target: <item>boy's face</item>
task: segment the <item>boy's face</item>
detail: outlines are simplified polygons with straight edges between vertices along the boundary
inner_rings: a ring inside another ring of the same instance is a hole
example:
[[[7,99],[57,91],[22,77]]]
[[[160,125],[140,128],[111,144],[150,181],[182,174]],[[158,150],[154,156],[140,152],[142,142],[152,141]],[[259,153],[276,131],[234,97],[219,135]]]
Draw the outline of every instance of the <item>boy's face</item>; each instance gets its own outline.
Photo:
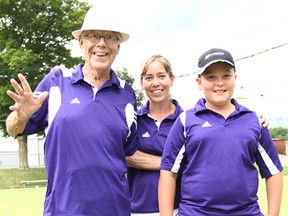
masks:
[[[236,78],[235,69],[230,65],[226,63],[222,62],[218,62],[209,66],[196,80],[199,86],[200,90],[202,90],[206,98],[207,103],[213,106],[220,106],[227,105],[230,101],[233,95],[234,91],[235,84]]]

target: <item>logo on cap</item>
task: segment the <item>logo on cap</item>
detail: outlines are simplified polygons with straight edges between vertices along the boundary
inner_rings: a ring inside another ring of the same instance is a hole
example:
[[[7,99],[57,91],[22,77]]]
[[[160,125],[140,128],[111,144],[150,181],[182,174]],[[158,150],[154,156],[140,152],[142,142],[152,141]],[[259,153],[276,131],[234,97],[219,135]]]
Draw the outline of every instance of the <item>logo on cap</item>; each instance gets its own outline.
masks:
[[[213,52],[215,53],[211,53],[205,56],[205,61],[207,59],[211,56],[220,55],[224,55],[224,53],[222,52]]]

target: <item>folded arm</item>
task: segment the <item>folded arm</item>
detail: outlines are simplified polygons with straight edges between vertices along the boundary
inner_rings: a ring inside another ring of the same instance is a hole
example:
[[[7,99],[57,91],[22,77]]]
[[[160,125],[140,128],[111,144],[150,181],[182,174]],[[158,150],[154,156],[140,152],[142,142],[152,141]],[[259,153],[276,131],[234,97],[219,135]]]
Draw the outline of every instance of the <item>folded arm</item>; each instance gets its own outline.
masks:
[[[144,153],[140,151],[136,151],[132,156],[127,156],[126,158],[126,162],[128,167],[132,167],[140,169],[156,171],[160,171],[161,156],[152,155],[150,154]]]

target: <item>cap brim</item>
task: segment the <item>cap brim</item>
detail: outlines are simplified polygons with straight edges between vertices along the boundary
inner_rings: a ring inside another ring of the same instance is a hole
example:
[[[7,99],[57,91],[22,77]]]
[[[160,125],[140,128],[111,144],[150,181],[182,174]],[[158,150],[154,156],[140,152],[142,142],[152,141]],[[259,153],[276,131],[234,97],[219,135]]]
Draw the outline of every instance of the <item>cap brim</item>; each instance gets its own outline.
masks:
[[[210,66],[215,63],[219,62],[223,62],[227,63],[235,68],[235,65],[228,61],[224,60],[220,59],[222,60],[217,59],[217,60],[212,61],[207,64],[201,68],[200,69],[198,72],[198,75],[200,75]]]

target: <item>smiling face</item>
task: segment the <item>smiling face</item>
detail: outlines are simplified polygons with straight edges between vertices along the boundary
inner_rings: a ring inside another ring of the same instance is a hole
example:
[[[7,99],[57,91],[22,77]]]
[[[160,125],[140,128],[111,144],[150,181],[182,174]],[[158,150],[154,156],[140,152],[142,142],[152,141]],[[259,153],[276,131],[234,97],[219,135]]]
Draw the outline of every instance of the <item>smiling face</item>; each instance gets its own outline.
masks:
[[[110,71],[112,63],[113,63],[116,56],[119,52],[120,44],[119,34],[115,32],[109,31],[101,31],[87,30],[82,33],[78,38],[79,44],[85,60],[85,65],[96,70],[108,70]],[[116,40],[112,40],[116,38],[114,37],[118,38]]]
[[[231,105],[231,99],[233,95],[235,86],[236,76],[234,68],[230,65],[226,63],[222,62],[217,62],[208,67],[205,71],[200,77],[196,79],[200,89],[203,90],[204,94],[206,98],[206,107],[212,109],[215,107],[225,107]]]
[[[146,67],[146,73],[142,75],[141,79],[141,83],[142,89],[146,91],[145,92],[149,99],[151,103],[160,103],[169,101],[171,97],[170,94],[170,89],[173,85],[174,81],[174,76],[168,73],[165,68],[163,64],[158,60],[157,59],[149,63]]]

